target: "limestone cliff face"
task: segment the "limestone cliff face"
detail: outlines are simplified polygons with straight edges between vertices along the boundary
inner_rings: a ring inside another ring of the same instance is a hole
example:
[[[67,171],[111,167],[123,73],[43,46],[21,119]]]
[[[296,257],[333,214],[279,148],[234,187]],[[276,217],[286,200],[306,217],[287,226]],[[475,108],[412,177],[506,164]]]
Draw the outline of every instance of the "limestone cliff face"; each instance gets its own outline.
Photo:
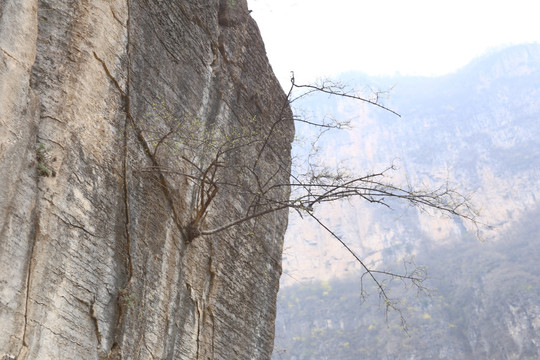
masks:
[[[252,129],[280,128],[281,139],[242,150],[243,158],[225,159],[223,164],[234,177],[234,165],[260,152],[259,178],[271,173],[271,182],[287,181],[293,126],[286,99],[269,66],[258,28],[249,15],[246,0],[171,1],[149,0],[7,0],[0,2],[0,222],[0,359],[268,359],[272,353],[276,296],[281,270],[282,239],[287,223],[287,211],[275,212],[220,232],[188,241],[185,228],[194,214],[197,184],[185,176],[189,162],[180,165],[183,149],[157,145],[170,128],[169,117],[191,124],[192,139],[207,128],[230,129],[247,120]],[[219,227],[250,210],[240,187],[237,192],[221,190],[214,200],[206,218],[209,227]],[[197,157],[185,160],[196,163],[208,152],[201,141]],[[278,199],[288,198],[288,191],[279,189],[272,195]]]

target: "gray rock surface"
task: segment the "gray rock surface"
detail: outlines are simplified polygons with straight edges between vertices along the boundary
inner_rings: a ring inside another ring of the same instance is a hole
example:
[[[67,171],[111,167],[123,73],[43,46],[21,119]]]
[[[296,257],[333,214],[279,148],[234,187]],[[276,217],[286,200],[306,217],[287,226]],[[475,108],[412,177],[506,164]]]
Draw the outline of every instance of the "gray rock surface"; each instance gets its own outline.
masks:
[[[230,130],[245,122],[262,133],[275,123],[281,137],[271,140],[262,155],[258,175],[277,183],[287,181],[293,128],[286,97],[271,71],[256,23],[249,16],[246,0],[173,1],[143,0],[3,0],[0,6],[0,185],[0,358],[37,359],[270,359],[274,336],[275,301],[279,283],[283,237],[287,222],[287,210],[275,212],[210,236],[199,236],[189,243],[184,229],[193,216],[196,186],[185,176],[164,169],[178,169],[183,150],[165,145],[158,150],[155,135],[164,136],[169,119],[150,115],[160,106],[190,125],[194,136],[210,127]],[[214,200],[205,222],[207,227],[218,227],[241,216],[250,205],[241,191],[222,190]],[[234,164],[246,163],[261,146],[256,144],[242,151],[243,157],[224,160],[225,167],[234,174]],[[274,192],[275,199],[287,199],[287,189]]]

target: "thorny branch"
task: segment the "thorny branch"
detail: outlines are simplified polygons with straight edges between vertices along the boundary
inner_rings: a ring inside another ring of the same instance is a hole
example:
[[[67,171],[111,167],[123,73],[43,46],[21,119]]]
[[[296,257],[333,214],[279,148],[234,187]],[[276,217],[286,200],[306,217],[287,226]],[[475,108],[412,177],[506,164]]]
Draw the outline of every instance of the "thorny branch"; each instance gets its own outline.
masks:
[[[297,211],[302,217],[312,218],[350,253],[363,269],[362,280],[366,277],[373,281],[387,310],[396,310],[404,321],[396,301],[391,299],[384,285],[385,278],[398,279],[407,282],[421,291],[427,290],[422,284],[426,277],[425,270],[415,266],[412,272],[406,267],[404,274],[370,268],[333,229],[314,214],[318,205],[356,198],[389,207],[391,198],[401,200],[423,211],[437,210],[448,215],[466,219],[479,229],[478,215],[469,197],[454,189],[448,182],[436,188],[417,188],[408,184],[404,186],[392,182],[389,173],[398,170],[393,165],[381,171],[360,175],[352,173],[345,169],[331,169],[322,165],[317,155],[315,142],[327,131],[349,127],[349,123],[335,120],[311,121],[295,115],[292,120],[320,128],[320,133],[316,135],[310,150],[305,153],[304,167],[290,169],[288,160],[280,154],[280,150],[287,141],[287,122],[291,120],[287,109],[292,102],[314,93],[321,93],[365,102],[400,116],[398,113],[381,104],[379,91],[373,100],[362,97],[338,84],[326,81],[313,85],[298,85],[293,74],[287,98],[274,118],[267,122],[241,119],[239,127],[213,125],[209,127],[199,119],[188,116],[175,116],[164,104],[164,109],[154,109],[156,119],[165,123],[165,127],[140,129],[139,136],[145,136],[152,149],[154,165],[140,170],[145,171],[158,171],[164,175],[184,177],[194,188],[193,216],[185,227],[188,243],[201,236],[213,235],[263,216],[288,209]],[[246,210],[227,222],[215,225],[216,219],[206,221],[218,196],[235,195],[244,202]],[[179,154],[174,161],[163,164],[158,163],[158,151],[165,147],[174,154]],[[283,198],[283,193],[290,193],[290,198]],[[256,156],[245,156],[249,152]]]
[[[401,115],[395,111],[381,104],[379,95],[380,95],[384,92],[376,91],[375,94],[375,98],[372,100],[356,94],[355,92],[349,91],[342,85],[328,80],[315,84],[300,85],[295,82],[294,73],[291,73],[291,79],[292,87],[302,89],[306,89],[308,90],[292,100],[294,101],[315,92],[324,93],[333,96],[337,96],[351,99],[361,101],[380,108],[389,112],[401,118]]]

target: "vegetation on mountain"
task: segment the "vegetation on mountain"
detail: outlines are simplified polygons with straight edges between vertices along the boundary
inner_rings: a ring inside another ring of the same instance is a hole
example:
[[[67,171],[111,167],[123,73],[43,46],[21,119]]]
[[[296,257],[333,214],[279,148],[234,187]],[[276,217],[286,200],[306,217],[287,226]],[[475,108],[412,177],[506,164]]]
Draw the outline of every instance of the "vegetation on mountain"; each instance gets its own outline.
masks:
[[[405,289],[397,283],[390,285],[390,291],[400,295],[400,305],[407,320],[408,332],[403,332],[395,313],[386,318],[377,309],[382,303],[375,297],[363,298],[361,292],[361,285],[356,277],[289,286],[281,290],[278,299],[278,320],[276,326],[277,337],[273,359],[392,359],[401,360],[417,358],[424,359],[537,359],[540,349],[536,343],[540,326],[537,319],[540,313],[537,300],[540,296],[540,250],[538,246],[540,229],[537,219],[540,214],[540,207],[503,234],[498,242],[486,243],[470,240],[420,251],[416,258],[429,269],[430,278],[425,285],[435,290],[431,297],[416,297],[414,291]]]

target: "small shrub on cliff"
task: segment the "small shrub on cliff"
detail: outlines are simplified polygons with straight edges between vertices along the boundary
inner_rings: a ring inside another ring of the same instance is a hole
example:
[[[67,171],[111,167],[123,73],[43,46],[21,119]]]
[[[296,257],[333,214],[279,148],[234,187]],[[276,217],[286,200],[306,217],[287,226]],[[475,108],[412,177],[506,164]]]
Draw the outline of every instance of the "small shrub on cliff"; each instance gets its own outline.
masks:
[[[50,158],[49,153],[50,149],[43,143],[39,142],[36,148],[36,160],[37,164],[36,167],[38,176],[48,177],[50,176],[54,177],[56,175],[55,171],[51,169],[49,163],[55,160]]]
[[[123,306],[127,307],[128,309],[133,310],[135,307],[137,303],[137,299],[135,295],[133,293],[126,289],[120,289],[118,292],[120,304]]]

